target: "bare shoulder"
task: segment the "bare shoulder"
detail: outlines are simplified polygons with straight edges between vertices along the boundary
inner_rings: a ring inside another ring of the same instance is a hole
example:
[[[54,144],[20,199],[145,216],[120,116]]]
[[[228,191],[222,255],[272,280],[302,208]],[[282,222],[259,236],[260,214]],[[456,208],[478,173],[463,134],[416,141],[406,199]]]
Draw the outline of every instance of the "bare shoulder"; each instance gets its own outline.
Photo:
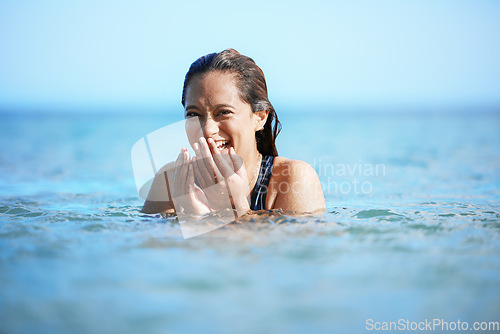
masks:
[[[269,186],[269,190],[272,202],[268,205],[273,209],[279,209],[290,212],[312,212],[325,209],[325,202],[319,178],[315,170],[307,163],[303,161],[290,159],[282,157],[276,157],[274,161],[272,177]]]

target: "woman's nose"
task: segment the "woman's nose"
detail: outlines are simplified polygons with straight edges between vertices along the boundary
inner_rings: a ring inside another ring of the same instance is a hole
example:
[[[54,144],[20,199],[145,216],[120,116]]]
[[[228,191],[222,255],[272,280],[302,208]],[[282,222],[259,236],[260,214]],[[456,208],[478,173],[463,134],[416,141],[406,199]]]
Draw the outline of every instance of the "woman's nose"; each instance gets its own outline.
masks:
[[[207,138],[209,138],[218,133],[218,124],[213,119],[209,118],[207,118],[203,123],[202,127],[203,135]]]

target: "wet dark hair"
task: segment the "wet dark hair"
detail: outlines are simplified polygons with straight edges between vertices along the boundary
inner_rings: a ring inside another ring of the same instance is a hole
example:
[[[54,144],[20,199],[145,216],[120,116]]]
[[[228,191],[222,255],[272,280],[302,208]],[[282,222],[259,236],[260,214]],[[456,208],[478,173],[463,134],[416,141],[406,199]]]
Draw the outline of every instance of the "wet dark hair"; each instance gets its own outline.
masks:
[[[281,130],[281,124],[278,119],[276,112],[268,99],[267,87],[264,75],[262,71],[251,58],[243,55],[233,49],[227,49],[221,52],[208,54],[199,58],[192,63],[185,77],[181,101],[184,108],[187,88],[191,80],[194,76],[216,71],[226,72],[235,74],[237,79],[237,86],[239,90],[241,99],[250,104],[253,112],[264,111],[268,111],[268,117],[263,129],[256,132],[257,149],[261,154],[266,155],[277,156],[278,154],[275,143],[276,138]]]

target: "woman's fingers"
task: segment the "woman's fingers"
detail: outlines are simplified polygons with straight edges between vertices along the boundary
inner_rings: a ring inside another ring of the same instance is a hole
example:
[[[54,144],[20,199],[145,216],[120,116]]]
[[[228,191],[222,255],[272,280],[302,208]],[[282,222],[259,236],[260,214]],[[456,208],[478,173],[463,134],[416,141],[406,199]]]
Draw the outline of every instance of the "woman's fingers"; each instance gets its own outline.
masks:
[[[215,183],[214,176],[212,169],[208,163],[202,152],[198,143],[195,143],[193,146],[196,155],[196,159],[195,172],[197,169],[198,173],[196,175],[197,179],[199,180],[202,187],[207,187]]]
[[[243,166],[243,161],[235,152],[234,148],[232,146],[229,151],[229,155],[231,160],[234,167],[234,172],[239,176],[244,179],[246,179],[247,175],[244,167]]]
[[[187,191],[189,195],[194,197],[194,175],[193,166],[190,162],[188,165],[187,178]]]
[[[220,171],[221,175],[225,178],[227,178],[234,174],[234,171],[226,160],[222,155],[216,145],[214,140],[210,138],[208,140],[214,163],[215,161],[215,167]]]
[[[182,165],[183,153],[182,148],[181,151],[178,156],[175,162],[174,163],[174,167],[172,175],[173,195],[177,194],[179,191],[179,180],[180,166]]]
[[[191,164],[193,165],[194,174],[196,179],[197,180],[199,185],[201,188],[205,188],[209,185],[205,179],[205,177],[200,169],[199,165],[200,161],[199,162],[200,159],[195,156],[193,156],[191,160]]]
[[[208,206],[208,202],[204,193],[195,183],[195,161],[191,162],[191,158],[189,153],[186,148],[183,147],[179,155],[173,164],[172,175],[172,198],[176,211],[180,213],[193,214],[205,214],[210,212],[211,210]]]
[[[209,161],[211,157],[211,153],[209,148],[207,142],[203,136],[199,140],[199,148],[198,146],[199,155],[202,159],[203,163],[204,163],[207,170],[210,170],[211,168]]]
[[[187,173],[189,162],[189,154],[186,149],[183,147],[174,165],[174,176],[173,180],[174,188],[174,194],[180,196],[181,196],[187,193],[187,188],[186,184],[187,180]]]
[[[219,169],[214,161],[212,153],[207,142],[203,136],[200,140],[200,151],[207,171],[211,174],[211,178],[217,183],[221,181],[223,177]],[[208,139],[215,145],[215,144],[211,138]],[[218,151],[216,147],[214,148]]]
[[[186,194],[188,193],[188,183],[187,185],[188,177],[188,172],[190,164],[190,160],[189,153],[184,147],[184,152],[183,156],[181,172],[181,186],[183,190],[183,193]]]

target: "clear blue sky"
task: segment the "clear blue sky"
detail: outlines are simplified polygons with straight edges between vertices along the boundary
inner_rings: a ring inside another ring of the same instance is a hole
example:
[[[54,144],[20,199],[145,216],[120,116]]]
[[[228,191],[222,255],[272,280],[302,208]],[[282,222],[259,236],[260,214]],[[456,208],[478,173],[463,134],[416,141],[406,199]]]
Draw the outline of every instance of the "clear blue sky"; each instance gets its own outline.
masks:
[[[432,105],[436,106],[485,105],[500,105],[500,1],[310,1],[172,1],[26,1],[2,0],[0,6],[0,108],[55,108],[70,107],[84,109],[115,107],[147,109],[178,107],[184,74],[192,61],[204,54],[232,47],[254,59],[266,75],[271,100],[274,104],[377,107],[395,105]]]

